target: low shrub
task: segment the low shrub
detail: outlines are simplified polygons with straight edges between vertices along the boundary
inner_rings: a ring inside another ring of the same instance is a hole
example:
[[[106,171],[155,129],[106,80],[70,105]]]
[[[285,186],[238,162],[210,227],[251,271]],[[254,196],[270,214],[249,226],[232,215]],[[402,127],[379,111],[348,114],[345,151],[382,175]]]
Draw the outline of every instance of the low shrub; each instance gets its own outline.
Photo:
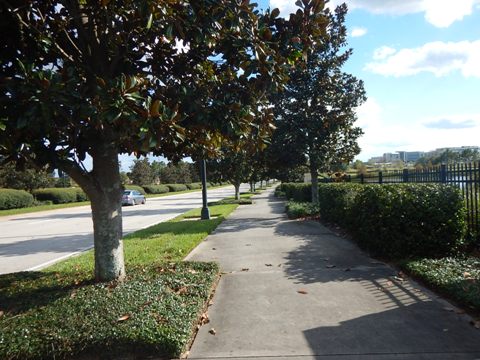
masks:
[[[312,198],[311,197],[311,184],[301,183],[282,183],[279,187],[279,191],[283,192],[288,200],[292,200],[296,202],[311,202]]]
[[[146,185],[142,187],[144,188],[144,189],[147,194],[159,194],[168,193],[170,190],[168,186],[164,185]]]
[[[88,197],[84,191],[80,188],[75,188],[76,192],[77,202],[89,201]]]
[[[14,209],[18,208],[22,208],[32,206],[34,203],[34,198],[31,194],[27,192],[22,190],[6,189],[0,189],[0,210]]]
[[[448,257],[440,259],[425,259],[401,262],[401,267],[407,272],[428,285],[432,288],[462,305],[466,306],[480,313],[480,259],[472,257],[466,258],[456,258]]]
[[[197,190],[202,189],[202,184],[200,183],[193,183],[189,184],[186,184],[187,188],[190,190]]]
[[[319,215],[319,205],[308,202],[299,202],[289,201],[286,206],[287,215],[291,219],[295,219],[305,217]]]
[[[146,193],[143,187],[136,185],[125,185],[125,190],[134,190],[138,191],[142,194],[145,195]]]
[[[351,219],[356,215],[351,213],[351,209],[354,203],[355,198],[362,189],[362,185],[358,184],[333,183],[331,184],[319,184],[319,207],[322,219],[328,222],[332,222],[345,227],[349,227]]]
[[[362,185],[361,190],[355,198],[350,212],[345,213],[349,218],[349,226],[356,241],[373,254],[381,257],[393,259],[427,257],[439,257],[455,254],[465,246],[466,229],[464,201],[459,189],[454,187],[440,184],[396,184],[394,185]]]
[[[165,184],[165,186],[167,186],[169,188],[170,192],[176,192],[188,190],[187,186],[184,184]]]
[[[46,188],[44,189],[38,189],[33,191],[33,194],[38,201],[51,201],[55,204],[70,203],[77,202],[77,188]]]
[[[278,186],[275,188],[274,195],[276,197],[286,197],[286,195],[284,191],[282,191],[280,186]]]

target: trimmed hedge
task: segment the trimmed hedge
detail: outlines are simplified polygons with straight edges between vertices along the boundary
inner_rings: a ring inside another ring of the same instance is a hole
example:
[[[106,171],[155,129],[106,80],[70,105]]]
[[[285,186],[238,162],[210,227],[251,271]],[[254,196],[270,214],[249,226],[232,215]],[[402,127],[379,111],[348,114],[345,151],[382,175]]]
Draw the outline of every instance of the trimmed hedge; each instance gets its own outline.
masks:
[[[0,189],[0,210],[14,209],[18,208],[22,208],[32,206],[34,203],[34,198],[31,194],[27,192],[22,190],[6,189]]]
[[[187,188],[190,190],[197,190],[202,189],[202,184],[200,183],[193,183],[189,184],[186,184]]]
[[[51,201],[55,204],[68,203],[77,202],[77,196],[78,190],[75,188],[47,188],[43,189],[38,189],[33,191],[33,194],[38,201]]]
[[[168,193],[170,190],[168,186],[164,185],[146,185],[142,187],[144,188],[144,189],[147,194],[159,194]]]
[[[396,184],[394,185],[363,185],[354,201],[350,213],[352,233],[359,244],[377,256],[396,259],[412,257],[437,257],[446,256],[458,253],[465,246],[466,229],[464,200],[458,188],[439,184]]]
[[[167,186],[169,188],[170,192],[175,192],[188,190],[187,186],[184,184],[165,184],[165,186]]]
[[[353,218],[355,217],[355,214],[351,214],[351,209],[354,203],[355,198],[358,193],[362,191],[362,184],[331,183],[333,184],[319,184],[319,210],[324,221],[333,222],[344,227],[349,227]]]
[[[311,184],[299,183],[281,183],[278,188],[277,186],[278,192],[283,192],[288,200],[292,200],[296,202],[311,202]]]
[[[143,187],[136,185],[125,185],[125,190],[136,190],[140,192],[141,194],[145,195],[146,193]]]
[[[75,188],[76,192],[77,202],[89,201],[88,197],[84,191],[80,188]]]
[[[466,248],[466,229],[464,200],[458,188],[442,184],[388,184],[384,185],[374,184],[366,185],[345,183],[319,184],[319,211],[323,220],[337,224],[349,230],[360,245],[374,255],[389,259],[429,257],[433,258],[457,254]],[[293,184],[286,183],[280,185],[277,192],[284,192],[287,198],[297,202],[310,202],[311,184]],[[306,216],[308,212],[305,203],[301,206],[295,204],[288,209],[290,217]]]

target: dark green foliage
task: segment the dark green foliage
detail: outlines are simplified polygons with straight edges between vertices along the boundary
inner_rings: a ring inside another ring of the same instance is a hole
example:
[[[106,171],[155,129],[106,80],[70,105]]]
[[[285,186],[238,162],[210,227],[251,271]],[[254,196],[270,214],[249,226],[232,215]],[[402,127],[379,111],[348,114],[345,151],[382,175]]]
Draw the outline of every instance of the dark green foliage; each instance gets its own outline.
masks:
[[[310,202],[301,202],[289,201],[286,206],[287,215],[290,219],[294,219],[312,216],[315,216],[319,214],[319,208],[318,204],[314,204]]]
[[[355,200],[351,210],[352,222],[351,230],[359,244],[378,256],[396,259],[412,257],[438,257],[453,254],[461,250],[465,243],[466,226],[465,219],[465,210],[462,196],[457,188],[438,184],[397,184],[393,185],[368,185],[360,187],[361,191]]]
[[[15,164],[8,163],[10,164],[2,164],[0,167],[0,188],[5,188],[30,191],[39,188],[46,188],[54,186],[55,180],[51,175],[51,174],[46,167],[42,170],[37,170],[32,168],[26,167],[21,171],[16,168]]]
[[[292,200],[296,202],[311,202],[311,184],[301,183],[282,183],[279,187],[279,191],[283,192],[288,200]]]
[[[184,184],[165,184],[165,187],[166,185],[169,189],[171,193],[172,192],[184,191],[188,189],[186,185]]]
[[[128,175],[132,182],[141,186],[153,183],[155,179],[155,175],[152,167],[149,162],[147,158],[141,159],[135,159],[133,165],[130,167],[131,171]]]
[[[33,194],[38,201],[51,201],[55,204],[70,203],[77,202],[77,196],[78,190],[75,188],[48,188],[44,189],[38,189],[33,191]]]
[[[5,315],[0,318],[0,359],[68,359],[79,355],[106,358],[122,357],[129,354],[162,356],[178,358],[191,339],[192,330],[209,294],[218,273],[217,265],[209,263],[179,263],[162,265],[158,264],[147,266],[130,266],[128,279],[124,283],[96,284],[91,280],[77,281],[85,274],[48,272],[19,273],[0,276],[0,302]]]
[[[319,184],[319,206],[322,217],[322,220],[329,222],[335,223],[344,227],[348,227],[355,215],[350,212],[356,196],[362,189],[360,184],[348,184],[340,183],[338,184]]]
[[[424,259],[412,261],[406,261],[401,264],[402,268],[415,277],[426,283],[438,291],[462,305],[466,306],[480,313],[480,259],[472,257],[468,258],[452,258],[448,257],[441,259]]]
[[[144,187],[136,185],[126,185],[125,188],[125,190],[136,190],[143,194],[144,195],[146,194],[146,190],[145,192]]]
[[[32,206],[34,204],[34,200],[33,196],[29,193],[23,190],[5,189],[0,189],[0,210],[20,208]]]
[[[195,190],[202,189],[202,184],[200,183],[189,183],[191,184],[186,184],[187,188],[190,190]]]
[[[144,185],[143,188],[147,194],[157,194],[168,193],[170,190],[168,186],[164,185]]]
[[[76,201],[79,202],[87,201],[88,199],[88,197],[84,191],[80,188],[75,188],[76,192]]]

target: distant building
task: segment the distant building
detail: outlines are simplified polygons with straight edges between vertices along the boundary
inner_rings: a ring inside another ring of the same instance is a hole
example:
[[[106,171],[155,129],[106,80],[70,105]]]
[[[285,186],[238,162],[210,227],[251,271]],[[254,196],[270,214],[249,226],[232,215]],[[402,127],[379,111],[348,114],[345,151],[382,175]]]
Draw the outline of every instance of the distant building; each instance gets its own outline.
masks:
[[[383,156],[383,162],[388,163],[395,162],[401,160],[400,158],[400,154],[396,153],[384,153]]]
[[[417,151],[399,151],[400,160],[401,160],[406,163],[411,162],[415,162],[422,157],[426,156],[425,155],[425,152]]]

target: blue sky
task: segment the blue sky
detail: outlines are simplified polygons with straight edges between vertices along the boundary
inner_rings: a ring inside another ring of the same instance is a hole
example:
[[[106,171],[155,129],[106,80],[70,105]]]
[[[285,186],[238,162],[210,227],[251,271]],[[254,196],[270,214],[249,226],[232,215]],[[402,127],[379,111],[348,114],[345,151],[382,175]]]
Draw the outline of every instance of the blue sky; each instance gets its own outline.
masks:
[[[349,45],[355,51],[344,70],[364,80],[369,101],[357,110],[359,119],[357,124],[364,129],[365,135],[359,141],[362,151],[358,157],[363,160],[385,153],[401,150],[414,151],[426,151],[442,147],[480,145],[480,0],[346,0],[349,10],[346,22],[349,33]],[[295,0],[262,0],[258,2],[261,8],[280,7],[281,16],[287,16],[295,7]],[[333,7],[343,1],[331,0],[329,6]]]

